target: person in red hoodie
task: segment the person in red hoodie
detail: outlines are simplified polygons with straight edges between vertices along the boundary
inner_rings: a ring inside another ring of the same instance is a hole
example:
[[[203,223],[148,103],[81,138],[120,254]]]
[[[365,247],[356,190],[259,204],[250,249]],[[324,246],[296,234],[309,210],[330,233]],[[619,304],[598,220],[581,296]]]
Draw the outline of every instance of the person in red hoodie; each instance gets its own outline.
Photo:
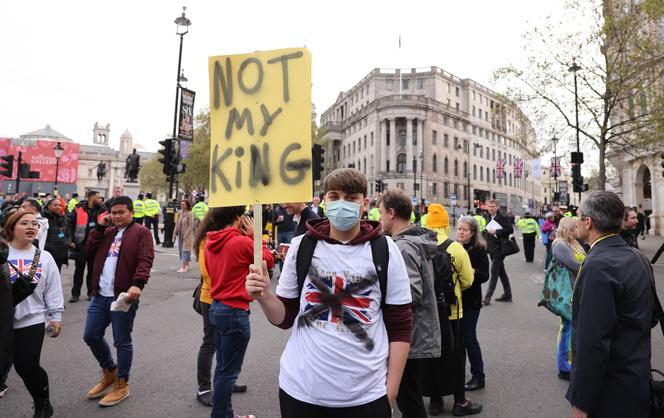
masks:
[[[214,328],[217,364],[214,375],[214,389],[212,411],[211,417],[234,417],[231,398],[237,378],[240,372],[250,337],[249,304],[252,300],[245,289],[245,280],[254,259],[253,248],[253,218],[244,215],[244,206],[238,206],[215,209],[216,223],[223,229],[207,233],[205,252],[205,265],[210,276],[212,304],[209,315],[209,322]],[[271,269],[275,261],[270,251],[263,245],[263,259]]]

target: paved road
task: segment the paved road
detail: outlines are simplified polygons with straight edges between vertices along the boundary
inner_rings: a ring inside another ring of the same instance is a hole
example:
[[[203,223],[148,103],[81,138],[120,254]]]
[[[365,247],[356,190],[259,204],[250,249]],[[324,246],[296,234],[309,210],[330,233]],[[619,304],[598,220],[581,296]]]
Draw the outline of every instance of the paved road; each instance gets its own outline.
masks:
[[[209,417],[209,409],[195,401],[196,383],[196,356],[202,332],[201,318],[191,310],[191,293],[199,278],[193,273],[177,274],[178,263],[176,251],[159,249],[151,281],[145,290],[135,324],[134,337],[135,356],[130,383],[132,397],[115,407],[103,409],[85,398],[85,392],[98,379],[98,368],[89,350],[82,340],[86,303],[67,304],[62,337],[45,341],[42,362],[50,377],[52,401],[56,417]],[[543,248],[538,245],[535,264],[524,263],[522,254],[510,257],[506,265],[512,281],[514,302],[510,304],[494,303],[482,311],[478,332],[486,363],[487,389],[468,394],[474,400],[484,404],[483,417],[561,417],[569,415],[569,407],[563,397],[567,383],[558,379],[555,361],[555,348],[558,319],[543,309],[536,306],[543,279]],[[279,358],[289,333],[269,325],[258,307],[251,317],[252,335],[240,381],[249,385],[249,392],[233,396],[236,413],[254,413],[260,418],[275,418],[279,416],[277,390]],[[12,371],[8,382],[10,389],[4,398],[0,399],[0,417],[28,417],[32,415],[30,399],[20,379]],[[653,364],[664,368],[664,338],[655,332],[653,342]],[[661,242],[661,238],[650,237],[641,243],[648,255],[652,255]],[[664,263],[655,267],[660,289],[660,298],[664,299]],[[63,275],[65,293],[69,293],[72,271],[65,269]],[[452,397],[447,397],[444,416],[451,416]]]

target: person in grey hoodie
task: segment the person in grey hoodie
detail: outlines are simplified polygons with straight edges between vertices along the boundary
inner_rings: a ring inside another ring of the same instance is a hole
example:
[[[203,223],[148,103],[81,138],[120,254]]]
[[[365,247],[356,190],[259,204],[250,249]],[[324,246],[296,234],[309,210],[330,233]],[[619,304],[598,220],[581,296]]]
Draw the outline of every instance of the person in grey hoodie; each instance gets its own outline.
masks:
[[[414,225],[410,223],[412,205],[408,196],[400,189],[391,189],[383,194],[380,205],[381,219],[384,233],[392,237],[403,257],[409,277],[412,299],[413,325],[410,350],[396,400],[404,418],[427,418],[427,414],[419,387],[418,360],[428,358],[436,358],[441,356],[441,334],[434,288],[434,275],[431,261],[436,253],[437,247],[436,233]]]
[[[48,374],[40,365],[40,359],[45,327],[48,323],[51,337],[56,338],[60,333],[63,308],[63,296],[59,271],[53,257],[46,251],[40,251],[32,244],[38,232],[39,224],[35,215],[23,210],[10,215],[3,228],[3,236],[9,243],[7,261],[12,284],[23,277],[36,285],[28,297],[19,302],[15,300],[14,323],[14,350],[13,357],[15,370],[21,378],[33,399],[35,412],[33,417],[49,417],[54,414],[49,398]]]

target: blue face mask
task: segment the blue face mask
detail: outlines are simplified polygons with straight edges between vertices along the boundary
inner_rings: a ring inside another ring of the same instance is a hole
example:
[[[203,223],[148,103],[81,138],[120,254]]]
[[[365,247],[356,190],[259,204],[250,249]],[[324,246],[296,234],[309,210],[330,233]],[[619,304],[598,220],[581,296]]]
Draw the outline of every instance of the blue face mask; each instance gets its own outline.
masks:
[[[354,225],[359,221],[361,205],[357,203],[343,200],[336,200],[334,201],[330,201],[326,206],[326,214],[332,226],[339,231],[347,231],[353,228]]]

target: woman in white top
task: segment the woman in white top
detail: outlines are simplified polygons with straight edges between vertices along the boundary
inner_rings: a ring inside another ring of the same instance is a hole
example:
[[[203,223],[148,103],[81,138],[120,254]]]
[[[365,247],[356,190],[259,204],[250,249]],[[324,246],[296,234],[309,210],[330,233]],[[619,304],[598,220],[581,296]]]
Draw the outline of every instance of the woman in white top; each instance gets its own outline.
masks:
[[[50,335],[55,338],[60,334],[63,308],[63,296],[59,271],[55,262],[48,252],[42,251],[37,255],[37,248],[32,244],[38,233],[39,225],[35,214],[22,210],[11,215],[7,220],[3,229],[4,238],[9,244],[8,260],[10,279],[13,287],[19,279],[29,281],[34,289],[31,294],[21,301],[15,299],[14,328],[14,352],[13,357],[15,369],[33,398],[35,412],[33,417],[49,417],[53,415],[53,409],[49,401],[48,376],[46,372],[40,365],[41,350],[47,321]]]

